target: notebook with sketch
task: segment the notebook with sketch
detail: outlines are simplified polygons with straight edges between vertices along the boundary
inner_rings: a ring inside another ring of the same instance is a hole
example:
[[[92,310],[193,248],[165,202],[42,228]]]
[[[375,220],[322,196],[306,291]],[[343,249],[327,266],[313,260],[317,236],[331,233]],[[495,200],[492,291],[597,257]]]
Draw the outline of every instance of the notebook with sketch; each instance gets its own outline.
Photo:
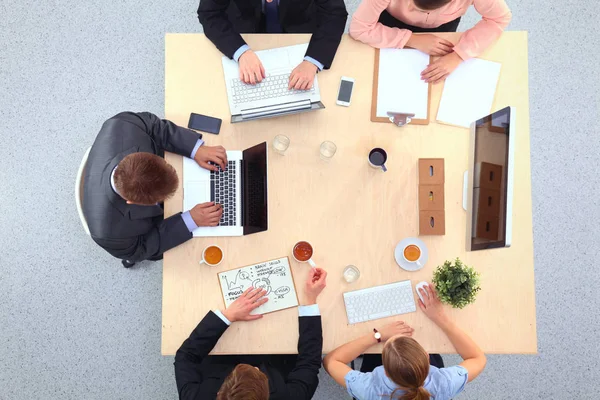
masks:
[[[420,74],[430,64],[430,56],[418,50],[410,49],[376,49],[373,85],[373,94],[371,110],[371,122],[389,122],[388,112],[415,114],[410,123],[415,124],[429,124],[429,104],[431,85],[423,81]]]
[[[446,78],[437,115],[437,122],[469,128],[472,122],[490,114],[500,74],[501,67],[500,63],[479,59],[470,59],[463,62]]]
[[[288,308],[295,307],[299,304],[288,257],[281,258],[218,273],[218,277],[225,305],[226,308],[242,294],[247,289],[251,287],[260,288],[264,288],[267,292],[268,302],[257,308],[251,312],[252,315],[268,313]]]

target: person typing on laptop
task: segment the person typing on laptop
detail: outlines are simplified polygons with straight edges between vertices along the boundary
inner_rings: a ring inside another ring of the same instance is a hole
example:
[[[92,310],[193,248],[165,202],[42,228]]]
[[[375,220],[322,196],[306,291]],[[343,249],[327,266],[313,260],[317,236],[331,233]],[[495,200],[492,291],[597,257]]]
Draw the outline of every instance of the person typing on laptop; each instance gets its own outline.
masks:
[[[176,382],[180,400],[245,400],[249,399],[260,400],[310,400],[318,387],[318,374],[321,366],[322,346],[322,325],[317,298],[326,285],[326,271],[319,268],[311,268],[305,286],[305,299],[298,308],[299,322],[298,355],[268,355],[208,356],[227,328],[238,321],[250,321],[262,318],[262,315],[250,315],[250,312],[266,302],[264,288],[249,288],[224,311],[209,311],[176,353],[174,365]]]
[[[139,113],[123,112],[111,118],[104,123],[90,151],[84,175],[83,209],[92,239],[113,256],[122,259],[124,267],[131,267],[136,261],[161,259],[164,252],[192,238],[192,231],[200,226],[217,226],[222,214],[222,207],[212,202],[196,205],[188,211],[163,219],[163,201],[172,196],[178,187],[178,178],[174,168],[164,160],[164,150],[194,159],[201,167],[215,171],[220,167],[225,170],[227,163],[226,150],[222,146],[213,147],[205,146],[201,135],[191,130],[180,127],[169,121],[159,119],[156,115],[146,112]]]
[[[245,0],[201,0],[198,9],[198,17],[206,35],[223,54],[239,63],[239,76],[241,81],[251,84],[261,82],[266,76],[266,71],[257,55],[252,51],[239,33],[313,33],[303,61],[291,73],[289,79],[289,89],[307,90],[311,88],[317,71],[330,68],[345,27],[347,11],[343,0],[265,0],[249,2]]]

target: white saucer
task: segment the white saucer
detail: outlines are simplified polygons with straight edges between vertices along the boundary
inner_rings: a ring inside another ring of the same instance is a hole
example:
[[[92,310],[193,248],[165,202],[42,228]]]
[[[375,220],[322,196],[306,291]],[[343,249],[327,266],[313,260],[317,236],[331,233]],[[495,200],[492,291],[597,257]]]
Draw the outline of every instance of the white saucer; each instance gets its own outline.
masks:
[[[394,254],[395,259],[398,265],[403,269],[407,271],[416,271],[421,269],[427,263],[428,259],[428,250],[424,242],[420,239],[410,237],[412,238],[406,238],[399,242],[395,249]],[[416,245],[421,249],[421,256],[418,261],[422,265],[419,267],[416,262],[409,262],[404,259],[403,252],[404,248],[411,244]]]

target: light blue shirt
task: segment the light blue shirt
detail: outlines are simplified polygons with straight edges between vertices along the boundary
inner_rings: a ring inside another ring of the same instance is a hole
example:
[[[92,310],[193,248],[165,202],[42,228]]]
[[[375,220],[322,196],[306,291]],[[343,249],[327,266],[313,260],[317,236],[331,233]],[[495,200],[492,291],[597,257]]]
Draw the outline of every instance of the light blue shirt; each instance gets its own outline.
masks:
[[[181,216],[187,228],[191,232],[198,228],[189,211],[187,211],[183,213],[182,212]],[[198,139],[191,153],[190,158],[194,158],[197,151],[204,143],[203,139]],[[114,183],[114,174],[118,166],[118,164],[111,173],[110,180],[111,186],[113,190],[116,194],[120,196],[118,192]]]
[[[363,373],[354,370],[347,373],[345,379],[347,390],[349,394],[359,400],[380,400],[388,398],[394,390],[399,387],[390,378],[386,376],[385,371],[383,366],[379,366],[370,373]],[[463,391],[468,379],[468,371],[463,367],[458,365],[447,368],[438,369],[437,367],[430,365],[429,373],[424,383],[424,387],[431,395],[436,400],[447,400],[451,399],[458,394]],[[395,393],[401,396],[404,392],[400,390]]]
[[[298,311],[299,317],[314,316],[320,316],[320,311],[317,303],[312,305],[298,306]],[[231,325],[231,321],[226,318],[220,310],[214,310],[213,312],[224,322],[229,326]]]

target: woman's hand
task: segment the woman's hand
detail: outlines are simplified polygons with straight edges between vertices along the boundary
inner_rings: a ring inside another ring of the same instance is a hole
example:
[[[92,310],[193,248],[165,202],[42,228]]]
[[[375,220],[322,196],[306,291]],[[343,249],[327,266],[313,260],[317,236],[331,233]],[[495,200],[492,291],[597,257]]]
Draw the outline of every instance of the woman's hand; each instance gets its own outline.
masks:
[[[462,60],[458,54],[453,52],[438,59],[429,65],[421,74],[421,79],[428,83],[437,83],[444,80],[449,74],[455,70],[462,61]]]
[[[385,342],[392,337],[397,335],[408,336],[412,336],[414,329],[409,326],[402,321],[396,321],[389,324],[378,330],[381,335],[381,340]]]
[[[406,47],[417,49],[427,54],[435,56],[443,56],[452,52],[454,44],[447,40],[432,34],[412,34],[406,44]]]
[[[427,317],[439,326],[440,325],[447,321],[447,317],[443,308],[443,306],[437,295],[437,293],[434,288],[433,284],[429,283],[423,287],[419,289],[419,293],[424,300],[424,303],[419,297],[419,301],[418,301],[420,309],[424,312]]]

